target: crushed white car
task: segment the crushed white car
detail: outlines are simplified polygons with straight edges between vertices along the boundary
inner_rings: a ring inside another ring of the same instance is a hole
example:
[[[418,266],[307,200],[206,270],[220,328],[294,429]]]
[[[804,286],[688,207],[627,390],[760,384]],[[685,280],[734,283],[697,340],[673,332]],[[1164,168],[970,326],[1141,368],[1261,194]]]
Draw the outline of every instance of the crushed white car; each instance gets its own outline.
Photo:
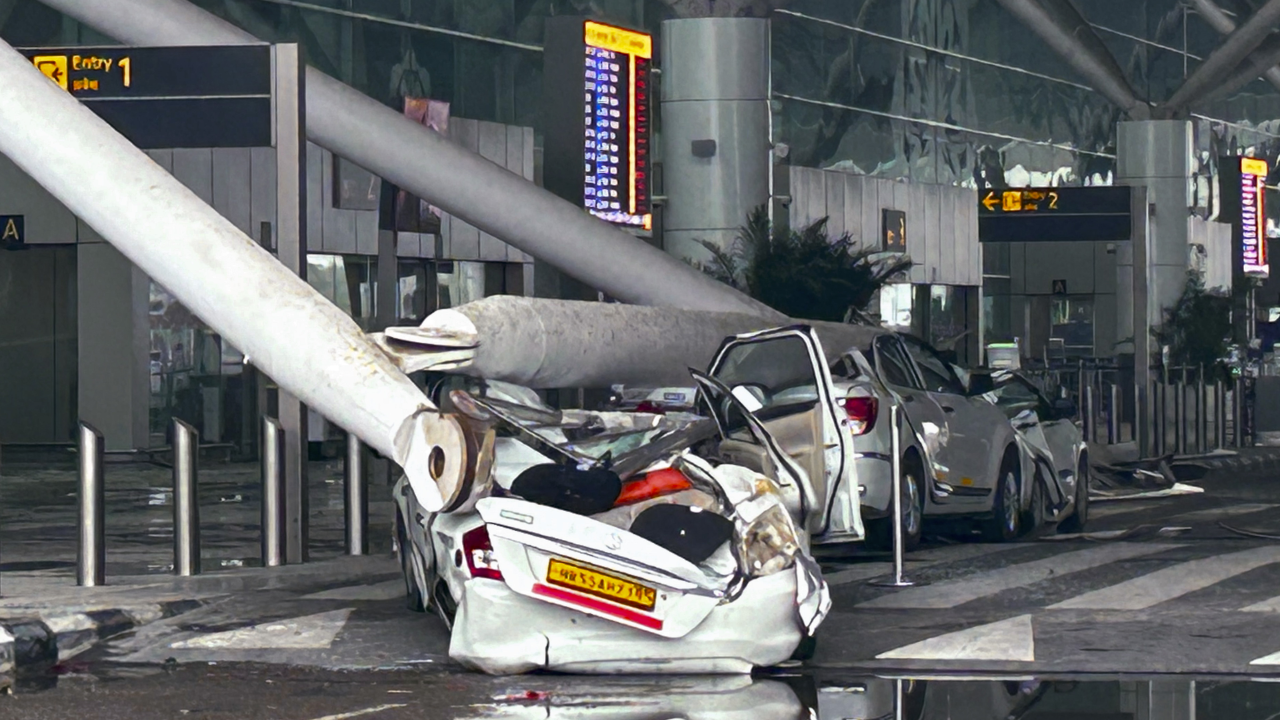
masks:
[[[491,382],[481,394],[454,389],[440,409],[458,417],[469,433],[468,489],[440,512],[426,512],[406,479],[395,487],[398,541],[411,606],[435,610],[451,628],[450,656],[466,666],[496,675],[544,669],[580,673],[746,673],[803,654],[830,608],[829,591],[816,562],[808,554],[810,529],[826,526],[831,487],[854,481],[852,457],[830,463],[832,452],[853,452],[821,422],[799,423],[786,438],[778,438],[741,403],[740,394],[702,373],[692,372],[717,417],[675,413],[560,411],[544,406],[531,391]]]

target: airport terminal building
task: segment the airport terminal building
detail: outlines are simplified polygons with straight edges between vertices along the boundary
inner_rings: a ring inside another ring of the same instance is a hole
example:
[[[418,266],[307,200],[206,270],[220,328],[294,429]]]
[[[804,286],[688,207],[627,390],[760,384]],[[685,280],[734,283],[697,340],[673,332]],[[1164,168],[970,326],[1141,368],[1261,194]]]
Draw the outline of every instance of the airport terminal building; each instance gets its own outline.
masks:
[[[297,43],[306,62],[517,175],[582,205],[583,167],[555,102],[565,67],[554,42],[566,22],[590,22],[652,38],[615,52],[628,58],[632,95],[623,103],[634,131],[614,162],[630,180],[623,208],[590,210],[682,259],[704,260],[701,239],[729,248],[751,209],[765,205],[776,222],[799,226],[826,217],[832,234],[849,233],[863,247],[908,254],[916,264],[870,308],[883,322],[955,347],[962,360],[979,363],[986,344],[1016,342],[1024,355],[1090,358],[1132,355],[1134,322],[1131,242],[1092,235],[995,241],[981,233],[981,200],[1008,189],[1145,186],[1151,229],[1150,320],[1179,296],[1188,269],[1199,271],[1210,288],[1228,289],[1237,273],[1219,179],[1222,159],[1241,155],[1266,162],[1262,195],[1273,200],[1280,139],[1280,96],[1268,77],[1224,75],[1167,117],[1154,117],[1142,106],[1176,97],[1223,42],[1222,19],[1238,21],[1245,4],[1220,1],[1214,19],[1177,0],[1043,2],[1055,27],[1078,39],[1110,74],[1091,77],[1066,60],[1015,12],[1015,0],[198,0],[195,4],[268,43]],[[78,418],[95,423],[113,451],[165,446],[168,421],[177,416],[197,426],[204,442],[248,449],[268,392],[239,354],[14,165],[0,157],[0,220],[16,220],[0,249],[0,445],[73,443]],[[433,207],[316,144],[306,146],[306,280],[368,330],[419,322],[433,311],[495,294],[606,299],[515,246]],[[274,247],[276,157],[264,147],[185,143],[180,136],[171,145],[146,147],[152,158],[252,238]],[[38,0],[0,0],[0,37],[17,48],[75,50],[119,43]],[[1258,306],[1280,305],[1278,291],[1263,286]],[[330,432],[315,419],[312,440]],[[1260,244],[1277,232],[1268,219]]]

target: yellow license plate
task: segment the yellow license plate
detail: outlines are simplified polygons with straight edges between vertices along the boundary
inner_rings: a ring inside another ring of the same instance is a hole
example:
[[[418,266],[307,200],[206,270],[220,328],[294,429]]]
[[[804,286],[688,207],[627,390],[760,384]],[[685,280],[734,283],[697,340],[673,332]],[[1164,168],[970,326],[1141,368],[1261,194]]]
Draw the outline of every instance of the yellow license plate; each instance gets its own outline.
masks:
[[[547,582],[554,585],[571,589],[618,603],[648,611],[655,607],[657,591],[644,585],[595,570],[558,560],[552,559],[549,564]]]

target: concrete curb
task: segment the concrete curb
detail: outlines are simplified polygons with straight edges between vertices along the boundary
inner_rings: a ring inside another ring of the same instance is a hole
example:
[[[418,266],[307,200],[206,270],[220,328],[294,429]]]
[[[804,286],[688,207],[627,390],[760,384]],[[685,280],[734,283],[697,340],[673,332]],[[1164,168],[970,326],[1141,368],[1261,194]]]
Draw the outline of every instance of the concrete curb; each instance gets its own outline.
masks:
[[[11,688],[15,678],[47,672],[59,663],[88,649],[96,643],[134,630],[151,622],[175,616],[203,606],[204,602],[197,600],[177,600],[151,603],[140,603],[118,608],[54,610],[40,611],[29,617],[0,618],[0,689]]]

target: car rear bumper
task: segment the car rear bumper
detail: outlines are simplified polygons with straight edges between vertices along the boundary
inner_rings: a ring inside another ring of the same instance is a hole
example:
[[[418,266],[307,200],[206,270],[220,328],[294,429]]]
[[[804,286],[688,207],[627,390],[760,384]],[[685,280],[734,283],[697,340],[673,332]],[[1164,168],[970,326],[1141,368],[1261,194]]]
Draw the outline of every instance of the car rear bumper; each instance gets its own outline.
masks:
[[[682,638],[667,638],[517,594],[501,582],[480,579],[465,582],[452,633],[449,655],[464,666],[493,674],[516,674],[542,669],[573,673],[746,674],[754,667],[771,667],[790,658],[804,635],[796,611],[796,572],[785,571],[751,581],[737,600],[716,606],[703,622]]]

